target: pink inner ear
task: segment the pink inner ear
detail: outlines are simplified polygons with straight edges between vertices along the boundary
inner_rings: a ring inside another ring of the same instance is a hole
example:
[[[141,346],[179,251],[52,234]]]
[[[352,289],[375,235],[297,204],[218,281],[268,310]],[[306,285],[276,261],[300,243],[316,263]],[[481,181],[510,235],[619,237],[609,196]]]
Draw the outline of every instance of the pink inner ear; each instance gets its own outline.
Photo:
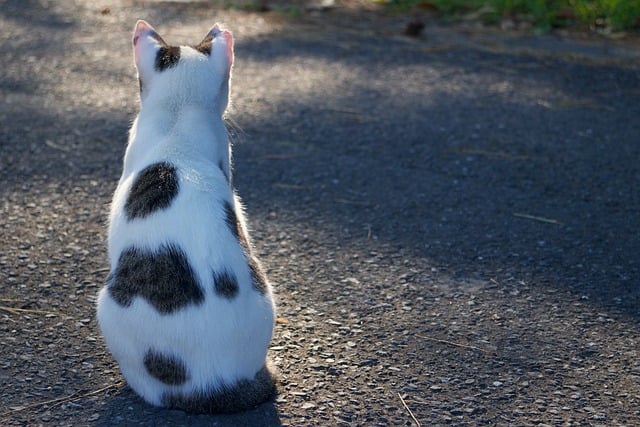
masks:
[[[140,62],[140,58],[144,43],[141,43],[141,39],[150,34],[157,33],[153,27],[150,24],[143,20],[138,20],[135,25],[133,38],[134,56],[136,67]]]
[[[233,64],[234,60],[233,41],[233,37],[231,32],[227,30],[223,30],[222,32],[224,36],[226,41],[227,53],[229,60],[229,67],[230,69]],[[217,27],[217,25],[213,27]]]
[[[133,43],[134,46],[136,46],[140,37],[146,33],[154,33],[156,32],[154,28],[144,20],[138,20],[136,23],[134,30]]]

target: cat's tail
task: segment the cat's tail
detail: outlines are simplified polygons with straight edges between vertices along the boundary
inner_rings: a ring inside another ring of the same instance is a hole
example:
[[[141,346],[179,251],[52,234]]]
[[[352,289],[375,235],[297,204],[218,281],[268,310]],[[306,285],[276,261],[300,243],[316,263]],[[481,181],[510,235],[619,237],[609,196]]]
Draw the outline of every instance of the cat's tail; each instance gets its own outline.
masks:
[[[163,405],[169,408],[178,409],[191,413],[232,413],[251,409],[261,404],[274,399],[277,393],[278,374],[276,368],[269,362],[258,372],[252,380],[244,379],[232,385],[208,391],[189,394],[164,394],[163,399]]]

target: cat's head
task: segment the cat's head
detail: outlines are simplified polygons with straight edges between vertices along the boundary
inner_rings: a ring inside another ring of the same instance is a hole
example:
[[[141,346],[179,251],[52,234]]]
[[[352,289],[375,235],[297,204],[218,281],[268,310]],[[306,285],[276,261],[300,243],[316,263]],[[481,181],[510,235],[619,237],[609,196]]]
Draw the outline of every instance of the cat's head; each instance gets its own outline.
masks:
[[[197,45],[189,46],[172,46],[167,44],[153,27],[145,21],[139,20],[134,28],[133,43],[134,57],[140,83],[141,103],[143,107],[147,104],[172,105],[189,104],[209,108],[222,115],[228,105],[230,76],[233,63],[233,39],[231,33],[215,24]]]

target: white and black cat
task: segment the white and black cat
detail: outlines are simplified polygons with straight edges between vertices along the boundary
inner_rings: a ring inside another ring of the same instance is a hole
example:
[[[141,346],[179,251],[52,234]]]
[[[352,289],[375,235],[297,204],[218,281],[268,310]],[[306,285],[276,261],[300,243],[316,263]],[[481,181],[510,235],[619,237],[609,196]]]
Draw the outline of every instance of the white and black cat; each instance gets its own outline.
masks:
[[[233,412],[247,409],[273,398],[276,392],[274,376],[265,360],[274,325],[274,305],[271,290],[248,240],[242,207],[231,186],[230,145],[222,117],[228,105],[231,68],[233,64],[233,41],[231,33],[215,25],[197,46],[169,46],[147,22],[138,20],[134,30],[133,49],[140,85],[141,108],[130,132],[122,175],[112,201],[108,240],[111,267],[106,286],[100,291],[97,309],[98,321],[106,342],[130,386],[150,404],[200,413]]]

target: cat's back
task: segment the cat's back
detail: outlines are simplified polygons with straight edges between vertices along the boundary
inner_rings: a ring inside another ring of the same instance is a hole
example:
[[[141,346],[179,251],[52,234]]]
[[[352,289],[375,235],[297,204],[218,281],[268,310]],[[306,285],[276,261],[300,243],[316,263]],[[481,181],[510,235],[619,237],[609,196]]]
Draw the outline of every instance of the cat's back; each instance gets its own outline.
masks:
[[[224,236],[215,235],[227,231],[225,220],[225,207],[230,205],[235,208],[236,201],[226,175],[220,166],[208,161],[189,158],[181,158],[174,155],[170,158],[160,156],[123,173],[112,202],[109,236],[111,246],[117,246],[117,237],[129,240],[142,239],[147,245],[154,245],[153,238],[158,238],[158,243],[163,240],[173,238],[194,243],[207,240],[219,240]],[[196,233],[198,229],[207,231],[207,233]]]
[[[157,352],[179,360],[189,374],[180,376],[180,386],[187,392],[234,383],[253,374],[263,367],[273,327],[274,311],[269,287],[254,257],[244,230],[241,207],[221,169],[205,161],[182,161],[159,159],[123,180],[114,201],[109,233],[109,250],[112,266],[108,284],[100,297],[99,317],[103,333],[129,382],[141,395],[154,404],[168,404],[162,400],[170,388],[176,390],[173,378],[163,384],[145,362]]]
[[[228,101],[228,85],[233,56],[231,34],[215,25],[198,45],[186,48],[169,46],[145,21],[139,21],[134,32],[133,44],[141,91],[141,110],[132,127],[121,177],[111,204],[108,241],[111,268],[106,285],[99,291],[97,312],[99,324],[106,342],[131,387],[147,401],[155,405],[180,408],[193,412],[231,412],[249,408],[270,399],[275,393],[274,379],[265,361],[274,323],[274,306],[270,287],[254,254],[246,232],[242,208],[230,182],[230,148],[222,117]]]

